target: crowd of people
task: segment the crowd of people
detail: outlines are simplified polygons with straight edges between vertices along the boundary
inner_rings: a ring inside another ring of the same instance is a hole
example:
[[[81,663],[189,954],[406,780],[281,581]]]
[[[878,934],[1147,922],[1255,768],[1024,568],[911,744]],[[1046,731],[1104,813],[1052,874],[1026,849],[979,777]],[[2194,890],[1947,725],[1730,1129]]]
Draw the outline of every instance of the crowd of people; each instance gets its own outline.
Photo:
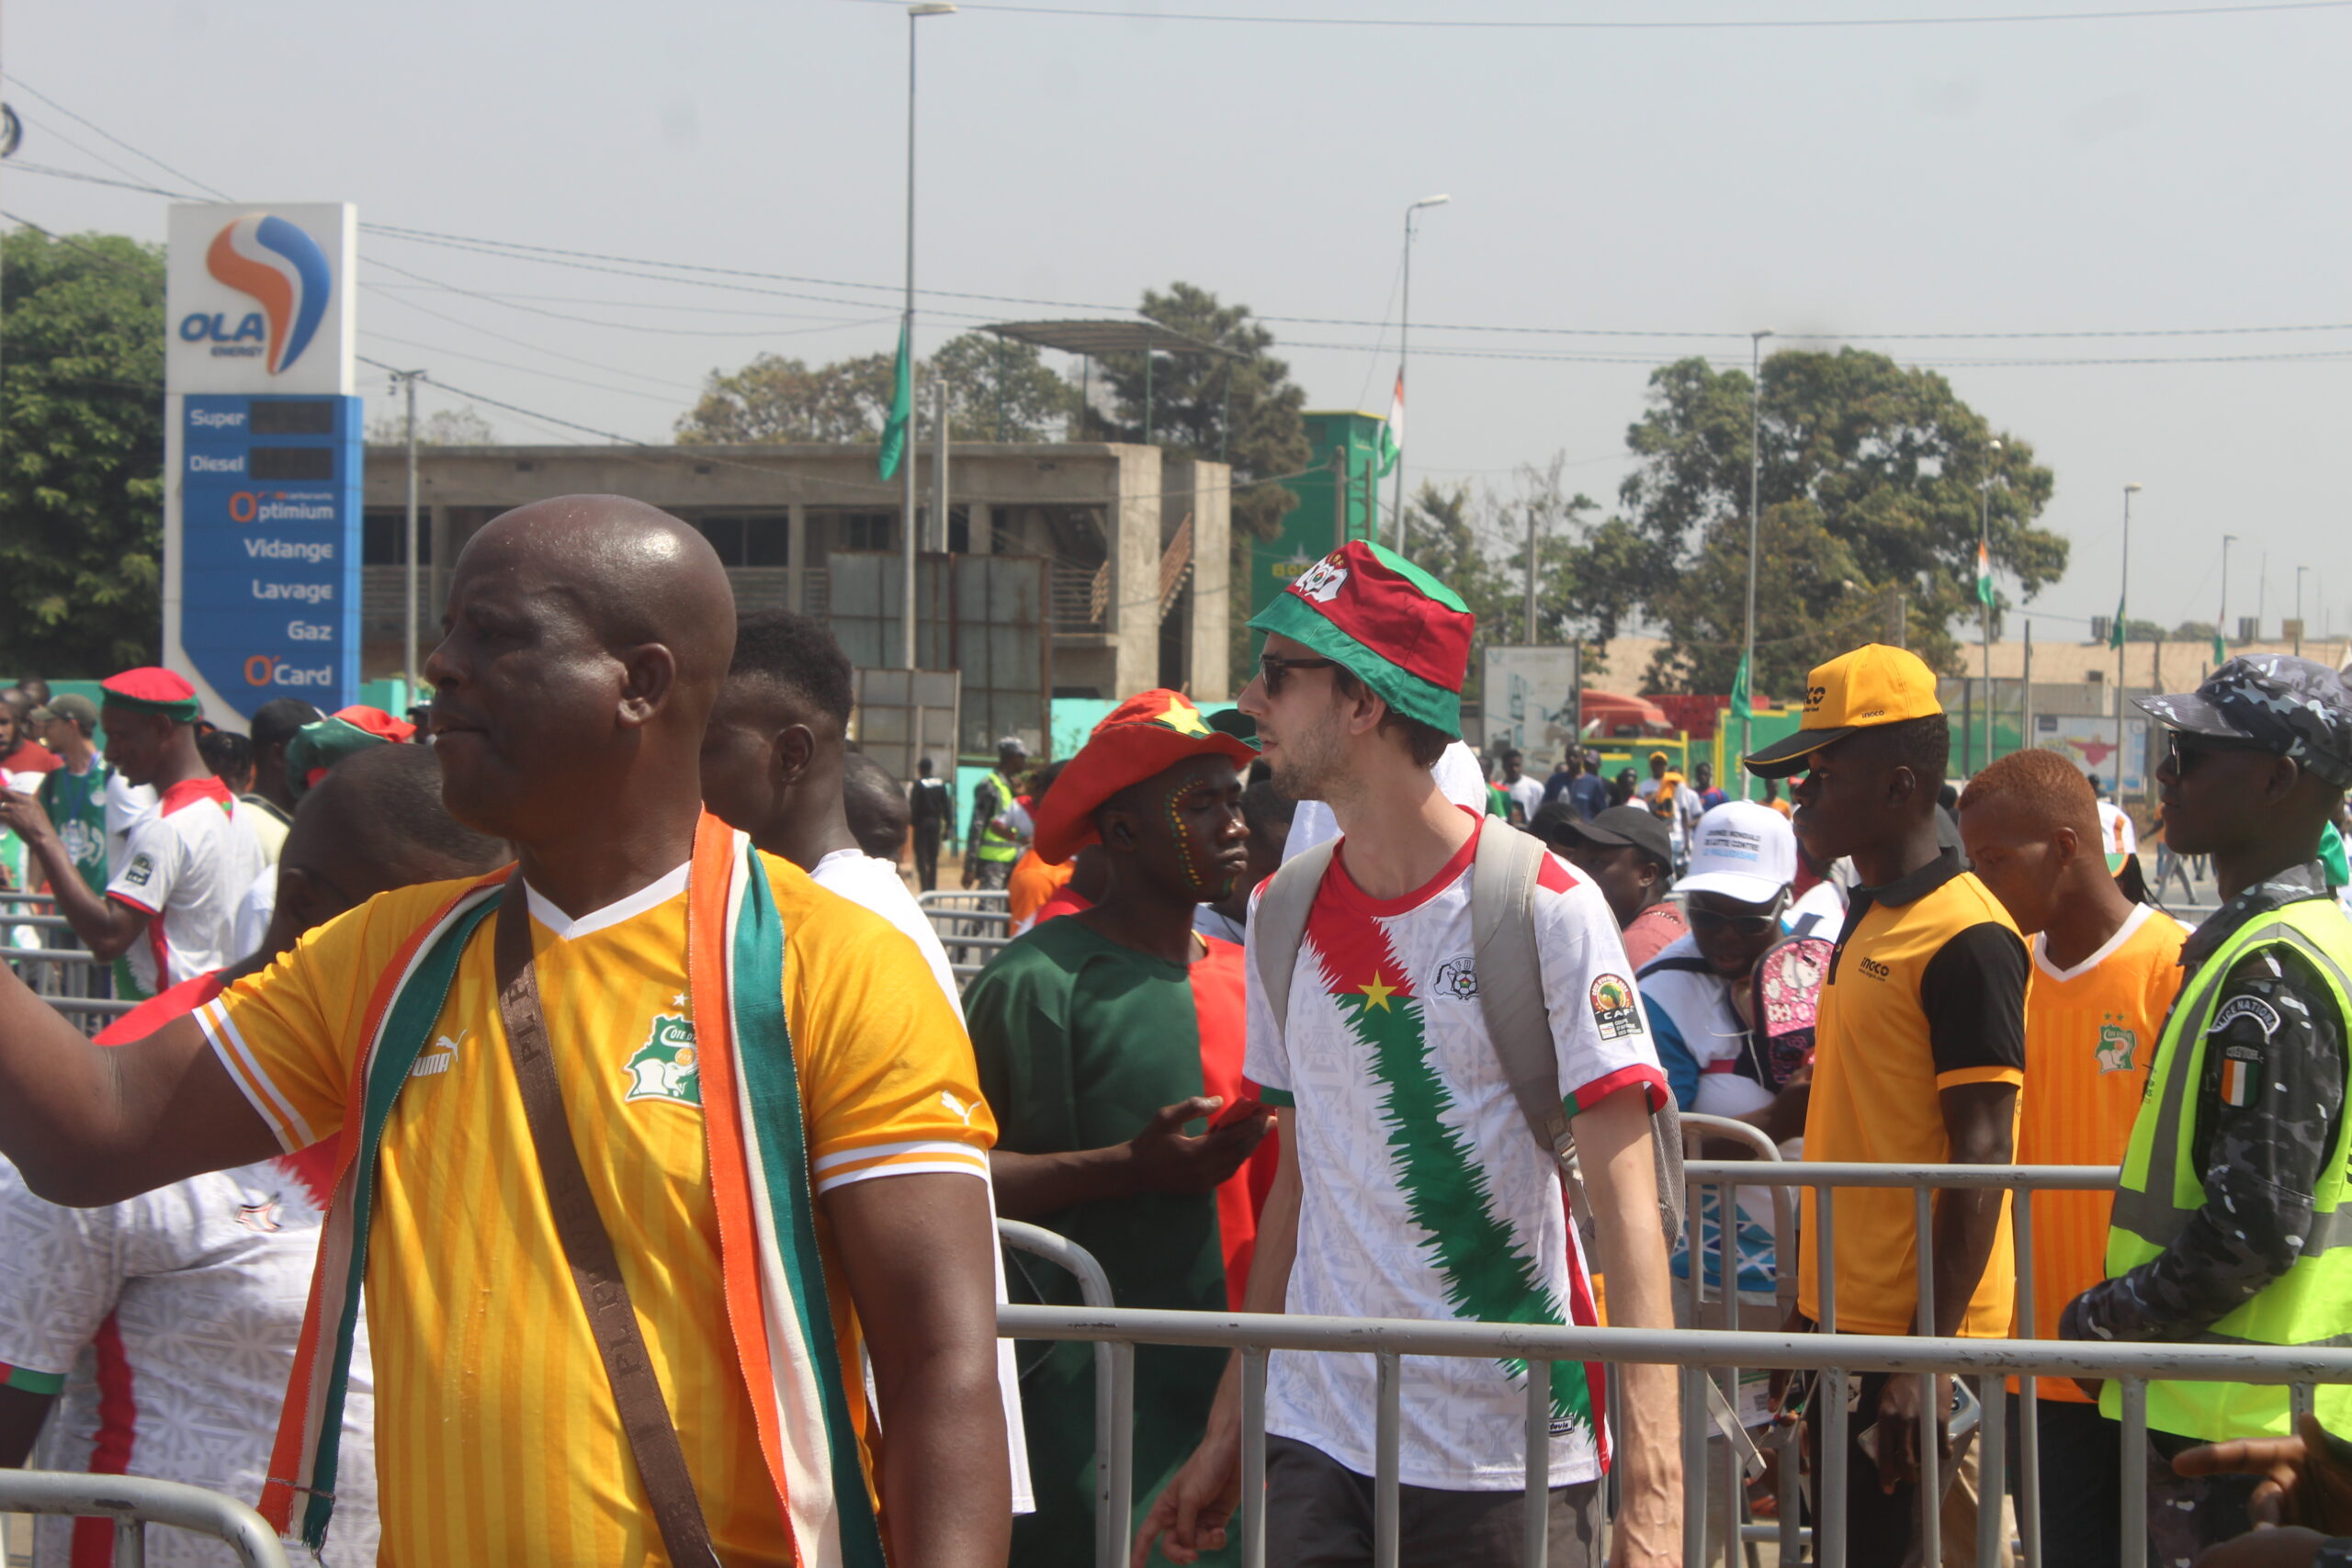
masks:
[[[465,547],[420,719],[273,701],[240,733],[206,725],[196,692],[164,669],[120,671],[91,701],[28,681],[0,694],[0,892],[36,890],[136,1007],[92,1042],[12,975],[0,1005],[0,1463],[165,1476],[246,1498],[330,1562],[1085,1564],[1099,1540],[1091,1348],[997,1338],[999,1302],[1076,1302],[1072,1280],[995,1245],[996,1215],[1045,1224],[1094,1256],[1121,1306],[1367,1318],[2262,1345],[2338,1343],[2352,1331],[2346,1115],[2352,933],[2323,862],[2352,773],[2352,699],[2334,671],[2291,658],[2233,660],[2194,694],[2156,698],[2166,853],[2210,859],[2222,903],[2194,932],[2145,899],[2132,851],[2090,780],[2053,752],[2005,756],[1955,788],[1933,671],[1903,649],[1865,645],[1813,671],[1801,728],[1744,760],[1749,788],[1657,752],[1612,779],[1579,747],[1540,780],[1510,750],[1491,773],[1460,739],[1474,619],[1451,589],[1383,547],[1352,542],[1304,572],[1254,620],[1264,651],[1230,715],[1169,689],[1134,694],[1042,771],[1012,736],[965,804],[928,760],[899,781],[852,746],[853,671],[822,623],[780,611],[737,616],[722,567],[693,528],[633,501],[569,496],[509,512]],[[1545,1517],[1528,1517],[1525,1364],[1413,1356],[1397,1366],[1400,1562],[1514,1564],[1532,1526],[1556,1564],[1679,1562],[1687,1477],[1671,1369],[1551,1363]],[[2283,1388],[2162,1380],[2148,1386],[2148,1452],[2122,1454],[2117,1391],[2043,1377],[2036,1388],[2045,1561],[2113,1563],[2126,1461],[2145,1471],[2153,1562],[2338,1562],[2352,1530],[2352,1393],[2328,1386],[2296,1436]],[[1370,1563],[1379,1390],[1372,1357],[1275,1352],[1264,1389],[1268,1562]],[[1147,1344],[1135,1354],[1133,1562],[1235,1562],[1244,1413],[1238,1357]],[[1908,1190],[1841,1190],[1833,1251],[1809,1190],[1787,1244],[1763,1184],[1678,1215],[1676,1111],[1736,1122],[1703,1149],[1838,1162],[2120,1165],[2117,1191],[2034,1193],[2030,1314],[2020,1314],[2008,1198],[1989,1188],[1937,1192],[1925,1299]],[[1929,1509],[1965,1552],[2006,1487],[1959,1444],[1925,1495],[1920,1433],[1951,1412],[1950,1380],[1850,1379],[1845,1524],[1849,1562],[1915,1562]],[[965,887],[1004,890],[1015,934],[962,989],[899,865],[928,891],[960,826]],[[1817,1483],[1822,1388],[1761,1371],[1740,1386],[1734,1424],[1799,1424]],[[41,1527],[44,1562],[99,1548],[63,1521]],[[196,1539],[164,1531],[152,1561],[215,1562]]]

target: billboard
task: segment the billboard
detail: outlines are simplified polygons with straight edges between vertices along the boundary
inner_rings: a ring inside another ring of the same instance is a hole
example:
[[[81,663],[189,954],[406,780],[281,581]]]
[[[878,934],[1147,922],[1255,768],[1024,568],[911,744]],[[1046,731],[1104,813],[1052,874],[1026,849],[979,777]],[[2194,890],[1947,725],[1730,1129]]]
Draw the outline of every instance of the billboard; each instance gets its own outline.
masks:
[[[236,726],[275,697],[300,696],[330,712],[355,700],[358,684],[363,404],[353,393],[355,209],[347,205],[179,204],[170,213],[167,266],[166,444],[164,597],[165,664],[192,681],[214,722]]]
[[[2114,791],[2118,771],[2122,773],[2121,794],[2144,797],[2149,786],[2146,771],[2148,719],[2139,716],[2127,717],[2124,726],[2122,755],[2119,770],[2116,721],[2112,716],[2035,715],[2033,743],[2038,748],[2060,752],[2088,774],[2098,775],[2105,790]]]
[[[1516,748],[1532,759],[1555,759],[1576,742],[1580,684],[1580,649],[1571,647],[1488,646],[1483,652],[1481,697],[1486,749],[1490,753]]]

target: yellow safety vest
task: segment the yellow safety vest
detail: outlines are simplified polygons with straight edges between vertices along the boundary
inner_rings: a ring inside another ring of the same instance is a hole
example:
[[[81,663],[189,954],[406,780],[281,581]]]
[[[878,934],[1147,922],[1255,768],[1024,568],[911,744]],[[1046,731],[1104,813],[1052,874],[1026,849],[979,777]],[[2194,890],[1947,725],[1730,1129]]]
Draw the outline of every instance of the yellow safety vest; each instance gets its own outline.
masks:
[[[2205,1204],[2206,1195],[2193,1155],[2209,1028],[2226,978],[2239,962],[2263,947],[2290,947],[2311,962],[2332,995],[2339,1021],[2352,1020],[2352,922],[2332,898],[2303,899],[2246,922],[2188,980],[2157,1043],[2147,1091],[2128,1145],[2112,1213],[2106,1264],[2109,1278],[2154,1259]],[[2192,1338],[2194,1342],[2250,1346],[2352,1345],[2352,1203],[2347,1203],[2347,1154],[2352,1152],[2352,1114],[2342,1115],[2315,1193],[2311,1235],[2295,1265],[2250,1300]],[[2290,1410],[2288,1386],[2198,1382],[2151,1382],[2146,1417],[2154,1430],[2211,1441],[2290,1433]],[[2324,1383],[2316,1389],[2317,1415],[2335,1430],[2352,1430],[2352,1387]],[[2102,1414],[2120,1417],[2120,1384],[2109,1380],[2101,1395]]]
[[[1019,858],[1023,846],[1020,840],[997,829],[992,818],[982,825],[973,854],[978,861],[1012,863]],[[997,788],[1001,803],[995,815],[1001,815],[1016,802],[1016,793],[1012,784],[999,772],[992,772],[988,778]]]

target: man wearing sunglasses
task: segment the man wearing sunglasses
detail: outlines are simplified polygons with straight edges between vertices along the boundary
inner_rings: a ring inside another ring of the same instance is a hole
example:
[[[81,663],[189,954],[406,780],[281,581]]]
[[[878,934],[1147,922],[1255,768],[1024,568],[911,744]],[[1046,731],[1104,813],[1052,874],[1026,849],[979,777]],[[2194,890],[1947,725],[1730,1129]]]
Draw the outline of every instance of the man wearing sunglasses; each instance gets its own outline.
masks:
[[[2352,924],[2331,897],[2317,857],[2322,835],[2352,783],[2352,697],[2335,671],[2304,660],[2267,655],[2230,660],[2193,694],[2151,697],[2138,704],[2166,728],[2167,751],[2156,773],[2170,846],[2179,854],[2211,854],[2223,905],[2189,937],[2180,958],[2186,976],[2157,1043],[2115,1198],[2106,1258],[2109,1278],[2069,1303],[2059,1329],[2066,1338],[2272,1345],[2335,1342],[2352,1321],[2352,1210],[2345,1106],[2352,985]],[[2176,1483],[2164,1480],[2165,1462],[2193,1444],[2288,1434],[2291,1396],[2284,1387],[2154,1381],[2147,1386],[2152,1550],[2175,1559],[2244,1531],[2255,1477],[2213,1476]],[[2315,1393],[2318,1417],[2335,1431],[2352,1430],[2352,1387],[2323,1383]],[[2110,1384],[2100,1395],[2103,1414],[2120,1415],[2119,1390]]]

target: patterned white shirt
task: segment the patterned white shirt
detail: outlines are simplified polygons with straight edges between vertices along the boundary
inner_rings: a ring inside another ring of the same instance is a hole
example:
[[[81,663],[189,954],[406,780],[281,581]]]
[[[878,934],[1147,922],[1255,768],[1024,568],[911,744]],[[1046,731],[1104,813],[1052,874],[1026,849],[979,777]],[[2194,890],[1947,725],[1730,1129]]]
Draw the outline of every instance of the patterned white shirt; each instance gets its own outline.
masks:
[[[1511,1093],[1481,1013],[1473,950],[1471,887],[1475,837],[1426,886],[1396,900],[1374,900],[1347,875],[1343,844],[1311,908],[1290,991],[1287,1032],[1277,1032],[1252,953],[1249,966],[1249,1072],[1269,1103],[1296,1107],[1287,1122],[1304,1188],[1286,1311],[1336,1316],[1592,1324],[1597,1320],[1586,1265],[1567,1219],[1555,1162],[1534,1140]],[[1596,888],[1548,856],[1534,896],[1538,949],[1565,1099],[1573,1112],[1635,1084],[1658,1106],[1667,1092],[1613,917]],[[1401,1479],[1408,1484],[1457,1490],[1510,1490],[1524,1485],[1525,1367],[1518,1362],[1408,1357],[1402,1361]],[[1372,1356],[1276,1352],[1269,1368],[1268,1430],[1313,1446],[1366,1476],[1374,1469],[1375,1367]],[[1564,1361],[1553,1366],[1552,1485],[1592,1480],[1601,1469],[1600,1369]]]
[[[130,831],[126,861],[108,884],[106,896],[153,917],[126,954],[139,985],[153,994],[244,956],[232,951],[236,907],[267,863],[244,817],[245,810],[215,777],[186,780],[162,792],[155,813],[141,821]]]
[[[260,1495],[300,1332],[320,1234],[322,1189],[332,1172],[318,1150],[178,1181],[125,1202],[95,1209],[63,1208],[33,1196],[14,1167],[0,1161],[0,1358],[8,1385],[59,1396],[29,1461],[35,1468],[141,1476],[191,1483],[253,1504]],[[373,1455],[373,1399],[363,1322],[345,1416],[335,1526],[324,1556],[330,1565],[374,1563],[378,1535]],[[146,1559],[153,1568],[212,1568],[237,1561],[226,1544],[175,1529],[150,1529]],[[35,1562],[41,1568],[111,1560],[103,1548],[76,1550],[76,1521],[60,1517],[38,1521]],[[102,1542],[108,1526],[96,1519],[78,1526],[82,1535]]]

